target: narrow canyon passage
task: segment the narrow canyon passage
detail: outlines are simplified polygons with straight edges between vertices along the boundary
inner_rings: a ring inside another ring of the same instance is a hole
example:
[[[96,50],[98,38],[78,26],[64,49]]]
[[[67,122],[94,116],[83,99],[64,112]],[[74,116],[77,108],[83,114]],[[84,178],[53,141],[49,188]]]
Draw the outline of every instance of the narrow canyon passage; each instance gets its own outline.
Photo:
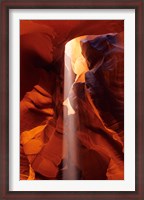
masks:
[[[23,180],[112,180],[124,180],[124,46],[123,41],[124,37],[123,20],[101,20],[89,21],[83,20],[66,21],[32,20],[34,21],[21,20],[21,81],[20,126],[21,130],[20,143],[20,148],[21,152],[20,159],[20,179]],[[64,29],[58,29],[59,25],[63,25]]]

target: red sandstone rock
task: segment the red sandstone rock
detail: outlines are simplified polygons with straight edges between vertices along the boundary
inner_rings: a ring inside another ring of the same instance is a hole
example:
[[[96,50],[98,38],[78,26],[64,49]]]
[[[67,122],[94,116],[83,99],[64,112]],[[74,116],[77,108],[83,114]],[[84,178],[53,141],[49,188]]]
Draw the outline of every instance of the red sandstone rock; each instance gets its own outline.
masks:
[[[67,21],[21,21],[21,96],[22,98],[21,105],[21,174],[28,177],[29,162],[35,171],[48,179],[57,179],[57,177],[63,157],[63,136],[62,105],[63,101],[64,57],[64,47],[67,41],[75,37],[82,35],[100,35],[108,33],[118,33],[123,31],[123,21],[112,20],[92,21],[87,22],[86,20],[82,21],[77,20],[69,22]],[[106,114],[105,105],[101,108],[99,104],[94,104],[94,99],[97,98],[101,101],[103,106],[106,99],[111,100],[110,96],[101,96],[97,95],[93,97],[88,91],[85,86],[85,82],[74,85],[74,92],[72,98],[77,99],[77,108],[75,108],[78,121],[76,129],[76,139],[78,160],[70,160],[75,167],[81,172],[80,179],[92,179],[96,180],[111,179],[115,179],[120,180],[124,178],[123,141],[123,126],[117,133],[117,126],[120,126],[119,112],[123,121],[123,110],[119,111],[117,106],[114,107],[115,111],[115,117],[116,128],[113,124],[109,124],[113,118],[113,109],[110,106],[109,115]],[[112,72],[102,71],[94,76],[101,79],[100,82],[105,83],[104,92],[109,88],[116,100],[122,99],[123,95],[123,90],[115,78],[123,82],[123,67],[121,62],[121,69],[116,69]],[[123,35],[118,36],[118,43],[123,44]],[[119,56],[113,52],[114,57],[118,60]],[[71,131],[67,128],[67,135]],[[92,69],[93,63],[89,60]],[[122,60],[124,55],[120,55]],[[76,82],[81,82],[79,78]],[[40,75],[42,79],[39,81]],[[106,44],[101,44],[102,47]],[[112,117],[110,118],[111,113]]]

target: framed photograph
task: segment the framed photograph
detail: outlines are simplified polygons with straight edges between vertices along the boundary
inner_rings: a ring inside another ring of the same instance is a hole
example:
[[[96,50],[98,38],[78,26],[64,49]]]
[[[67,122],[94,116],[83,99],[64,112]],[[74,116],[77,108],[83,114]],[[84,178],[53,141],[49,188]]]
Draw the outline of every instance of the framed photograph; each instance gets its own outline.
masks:
[[[2,52],[1,57],[1,150],[1,199],[9,199],[13,198],[22,199],[113,199],[131,199],[140,200],[144,197],[143,188],[143,175],[142,117],[142,78],[143,74],[142,67],[142,45],[143,41],[142,34],[143,29],[142,24],[143,0],[133,1],[77,1],[23,1],[1,1],[1,48]]]

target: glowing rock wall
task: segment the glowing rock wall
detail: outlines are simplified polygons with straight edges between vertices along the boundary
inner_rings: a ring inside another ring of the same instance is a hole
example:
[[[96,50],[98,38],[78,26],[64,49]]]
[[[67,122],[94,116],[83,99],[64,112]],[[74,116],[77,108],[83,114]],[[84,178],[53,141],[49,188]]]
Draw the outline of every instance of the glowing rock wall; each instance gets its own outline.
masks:
[[[124,136],[124,69],[123,28],[123,21],[116,20],[88,21],[54,21],[37,21],[23,21],[21,23],[21,40],[20,44],[21,56],[21,80],[20,84],[21,92],[20,122],[21,134],[21,152],[20,167],[21,179],[68,179],[97,180],[114,179],[119,180],[124,179],[124,154],[123,150]],[[66,44],[74,50],[67,52],[65,46]],[[66,43],[77,36],[81,36],[72,42]]]

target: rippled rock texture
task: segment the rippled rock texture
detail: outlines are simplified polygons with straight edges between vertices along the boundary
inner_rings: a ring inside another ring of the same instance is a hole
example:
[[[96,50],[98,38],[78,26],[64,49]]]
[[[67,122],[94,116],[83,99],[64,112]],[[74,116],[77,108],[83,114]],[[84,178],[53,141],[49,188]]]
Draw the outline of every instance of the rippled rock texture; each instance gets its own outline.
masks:
[[[20,168],[21,180],[52,180],[66,179],[89,180],[124,180],[124,43],[123,20],[82,20],[71,21],[41,20],[21,20],[20,57],[21,77],[20,86],[21,90],[20,117]]]

